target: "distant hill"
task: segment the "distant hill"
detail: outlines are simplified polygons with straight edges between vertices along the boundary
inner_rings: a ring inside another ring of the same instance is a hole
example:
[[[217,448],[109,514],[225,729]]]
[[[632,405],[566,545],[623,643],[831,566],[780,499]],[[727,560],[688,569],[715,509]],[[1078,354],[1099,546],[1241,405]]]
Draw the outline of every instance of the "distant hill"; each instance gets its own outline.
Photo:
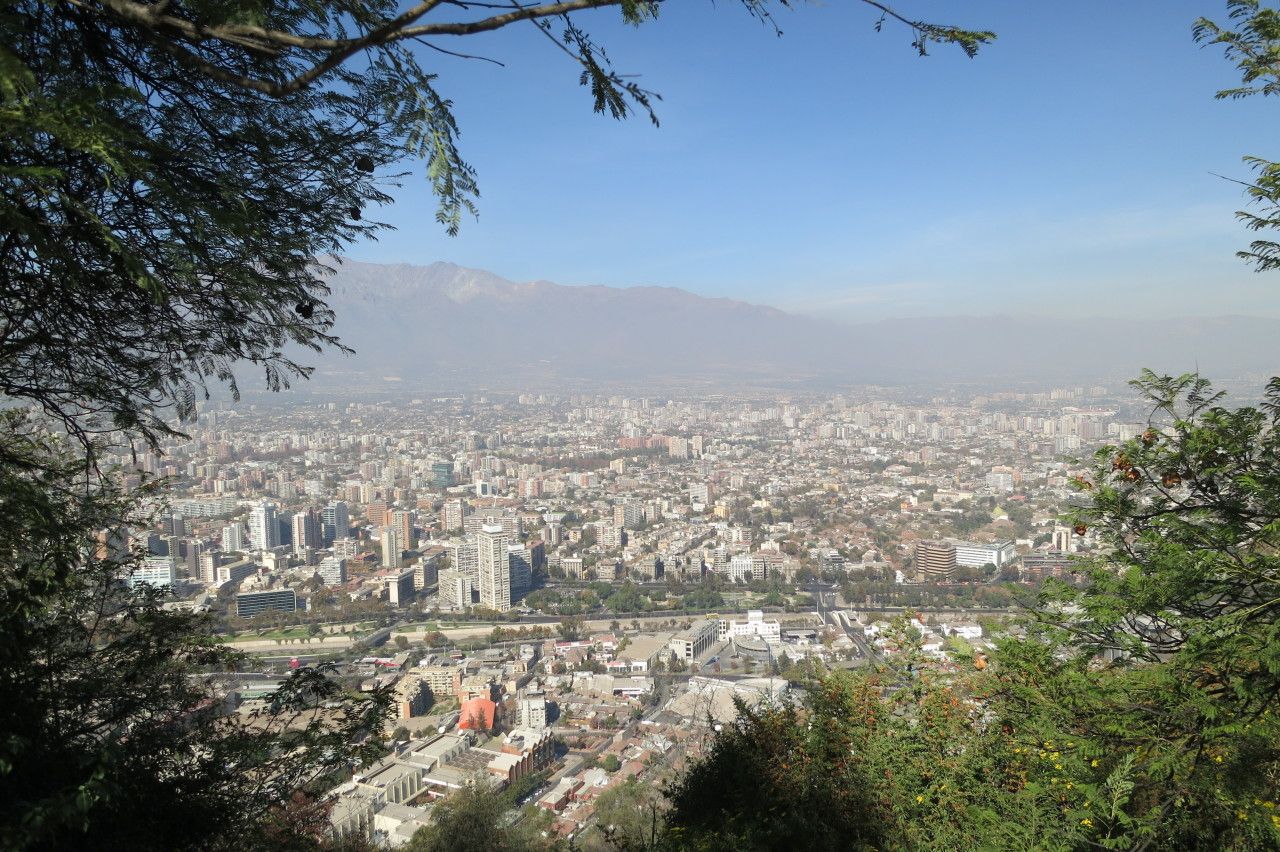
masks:
[[[1198,368],[1213,378],[1280,374],[1280,320],[1240,317],[1195,318],[1161,321],[1109,319],[1092,321],[999,316],[907,319],[843,325],[728,299],[702,297],[679,289],[662,287],[565,286],[546,281],[514,283],[489,272],[439,262],[426,266],[367,264],[344,260],[330,281],[339,337],[358,352],[352,357],[327,355],[318,362],[316,384],[375,386],[391,378],[408,387],[451,389],[475,386],[496,389],[619,385],[631,387],[702,386],[722,388],[733,381],[758,386],[822,386],[856,383],[1075,381],[1129,378],[1145,365],[1173,373]]]

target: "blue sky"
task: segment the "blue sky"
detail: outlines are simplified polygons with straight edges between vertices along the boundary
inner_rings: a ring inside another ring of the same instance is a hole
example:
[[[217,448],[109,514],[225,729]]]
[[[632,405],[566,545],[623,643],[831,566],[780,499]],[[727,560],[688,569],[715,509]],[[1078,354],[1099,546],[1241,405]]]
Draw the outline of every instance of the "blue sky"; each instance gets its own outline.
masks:
[[[781,39],[728,1],[673,0],[657,22],[633,29],[612,9],[579,19],[608,48],[616,68],[662,94],[659,129],[639,115],[622,123],[594,114],[572,63],[529,26],[441,44],[502,59],[506,67],[424,54],[456,108],[464,154],[479,171],[481,214],[452,239],[433,221],[434,201],[420,175],[410,176],[380,217],[398,229],[349,252],[359,261],[423,263],[446,260],[493,271],[514,280],[548,279],[567,284],[666,285],[841,319],[1004,313],[1072,316],[1280,314],[1280,274],[1258,276],[1232,254],[1251,238],[1232,217],[1243,202],[1239,187],[1213,174],[1245,177],[1242,154],[1280,157],[1280,102],[1215,102],[1212,93],[1239,81],[1220,51],[1194,45],[1190,27],[1198,15],[1224,19],[1224,0],[1082,0],[1071,2],[897,0],[899,9],[913,16],[996,30],[1000,38],[973,60],[941,46],[928,58],[915,57],[904,29],[873,30],[874,10],[850,0],[780,10]]]

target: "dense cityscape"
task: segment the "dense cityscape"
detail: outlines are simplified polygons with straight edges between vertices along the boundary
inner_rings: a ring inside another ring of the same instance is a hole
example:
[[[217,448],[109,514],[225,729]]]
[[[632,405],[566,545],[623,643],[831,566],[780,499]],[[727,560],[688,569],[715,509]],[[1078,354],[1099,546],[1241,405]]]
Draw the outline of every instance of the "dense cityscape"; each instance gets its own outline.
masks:
[[[235,713],[253,713],[292,666],[334,662],[330,677],[394,693],[393,750],[375,767],[357,769],[333,791],[332,831],[398,846],[429,821],[432,805],[481,773],[546,812],[547,831],[590,836],[595,801],[628,779],[667,780],[700,753],[705,725],[732,720],[735,697],[755,704],[803,687],[814,667],[856,667],[895,652],[893,621],[909,613],[926,654],[943,669],[984,650],[989,636],[1048,576],[1071,581],[1073,557],[1092,548],[1092,535],[1060,521],[1082,462],[1100,444],[1131,439],[1148,429],[1130,399],[1093,387],[923,398],[877,389],[825,397],[676,399],[522,394],[295,406],[209,405],[187,433],[155,451],[118,459],[134,487],[161,478],[166,491],[155,526],[103,542],[142,548],[148,554],[129,582],[163,589],[169,606],[211,612],[228,643],[261,659],[260,670],[221,684]]]
[[[1280,361],[1280,177],[1273,97],[1280,93],[1280,11],[1275,0],[943,4],[915,1],[685,3],[650,0],[4,0],[0,14],[0,852],[1092,852],[1280,850]]]

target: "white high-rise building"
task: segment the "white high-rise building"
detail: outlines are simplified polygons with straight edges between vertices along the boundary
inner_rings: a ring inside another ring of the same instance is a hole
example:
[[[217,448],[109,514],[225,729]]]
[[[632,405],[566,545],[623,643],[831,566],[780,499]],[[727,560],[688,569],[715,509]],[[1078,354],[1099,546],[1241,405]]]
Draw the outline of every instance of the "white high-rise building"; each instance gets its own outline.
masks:
[[[467,577],[474,587],[479,587],[479,555],[478,546],[473,536],[450,545],[450,559],[453,568]]]
[[[639,503],[632,501],[625,501],[614,506],[614,524],[618,527],[634,530],[641,524],[643,517],[642,507]]]
[[[316,573],[325,585],[342,585],[346,580],[346,559],[330,556],[320,561],[316,569]]]
[[[279,545],[279,532],[275,505],[264,500],[252,509],[249,516],[249,543],[253,550],[269,550]]]
[[[404,540],[402,529],[398,526],[384,526],[381,531],[381,563],[383,567],[397,567],[407,544]]]
[[[451,569],[447,569],[439,572],[438,585],[440,600],[452,609],[459,610],[471,606],[473,585],[469,577],[459,571]]]
[[[176,560],[171,556],[149,556],[144,559],[141,565],[129,575],[128,582],[131,587],[146,584],[158,589],[163,588],[171,589],[177,579]]]
[[[221,547],[224,552],[245,552],[248,548],[248,542],[243,524],[236,522],[223,527],[221,538]]]
[[[465,519],[467,514],[466,505],[461,499],[446,500],[442,508],[441,519],[442,527],[447,532],[454,532],[463,529]]]
[[[511,607],[511,573],[508,547],[509,537],[500,525],[484,525],[477,534],[480,605],[501,612],[508,611]]]

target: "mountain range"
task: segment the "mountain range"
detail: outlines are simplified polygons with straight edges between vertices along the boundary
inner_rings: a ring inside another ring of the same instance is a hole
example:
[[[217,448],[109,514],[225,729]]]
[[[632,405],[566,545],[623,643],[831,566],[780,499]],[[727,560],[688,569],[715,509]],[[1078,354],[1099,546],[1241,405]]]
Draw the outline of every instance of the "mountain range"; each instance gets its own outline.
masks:
[[[1143,366],[1171,373],[1199,370],[1216,379],[1280,375],[1280,319],[1236,316],[1163,319],[1116,317],[1085,319],[1003,316],[930,317],[843,324],[723,298],[709,298],[671,287],[566,286],[546,281],[515,283],[489,272],[441,262],[425,266],[372,264],[342,260],[328,279],[338,335],[357,354],[321,356],[313,383],[323,386],[400,386],[442,391],[475,388],[503,390],[617,386],[631,388],[758,386],[821,387],[862,384],[1115,381],[1135,376]]]

